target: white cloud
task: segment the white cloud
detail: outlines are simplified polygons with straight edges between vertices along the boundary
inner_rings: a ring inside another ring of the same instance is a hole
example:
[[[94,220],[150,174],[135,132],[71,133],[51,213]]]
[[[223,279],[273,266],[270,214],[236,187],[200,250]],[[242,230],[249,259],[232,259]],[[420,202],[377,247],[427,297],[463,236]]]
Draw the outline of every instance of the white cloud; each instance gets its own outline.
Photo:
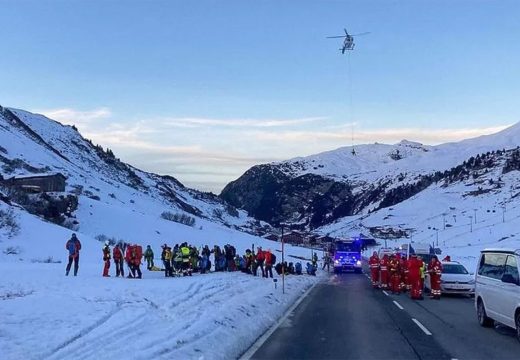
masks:
[[[48,109],[36,110],[32,111],[46,116],[52,119],[68,125],[74,125],[86,128],[90,126],[94,122],[105,119],[109,118],[113,115],[110,109],[105,107],[101,107],[96,109],[87,111],[82,111],[69,108]]]
[[[323,131],[295,131],[273,132],[261,131],[250,133],[260,141],[292,142],[297,143],[312,141],[335,142],[341,141],[346,143],[350,143],[353,137],[355,143],[371,143],[376,142],[391,143],[395,143],[405,139],[431,145],[461,140],[480,136],[495,133],[508,127],[509,125],[501,126],[481,128],[435,129],[413,128],[388,128],[364,130],[355,130]]]
[[[105,147],[111,148],[122,160],[145,170],[176,176],[183,182],[216,191],[253,165],[308,155],[351,144],[353,128],[354,144],[380,142],[387,143],[396,143],[404,139],[431,145],[461,140],[498,132],[508,126],[473,128],[390,128],[362,129],[360,123],[335,125],[323,117],[313,117],[289,119],[225,119],[203,118],[157,118],[129,121],[118,120],[108,108],[101,107],[88,111],[81,111],[68,108],[37,111],[63,123],[76,125],[84,136]]]
[[[308,117],[310,118],[288,119],[223,119],[201,118],[171,118],[162,120],[162,124],[174,127],[201,127],[205,126],[210,127],[256,127],[260,128],[281,127],[299,125],[328,120],[324,117]]]

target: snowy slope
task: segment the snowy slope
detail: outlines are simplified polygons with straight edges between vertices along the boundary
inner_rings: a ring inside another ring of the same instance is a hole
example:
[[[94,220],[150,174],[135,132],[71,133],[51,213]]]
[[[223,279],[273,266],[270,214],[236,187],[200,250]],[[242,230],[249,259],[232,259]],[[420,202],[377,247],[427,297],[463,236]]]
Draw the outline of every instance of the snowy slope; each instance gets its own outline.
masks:
[[[112,359],[132,358],[137,359],[169,359],[173,358],[194,359],[227,359],[239,356],[269,327],[273,324],[298,297],[320,278],[304,276],[287,278],[285,295],[271,280],[240,273],[215,273],[182,278],[164,278],[163,272],[143,272],[143,279],[103,278],[101,244],[86,233],[78,233],[82,245],[79,277],[64,277],[67,254],[63,245],[70,236],[70,230],[46,222],[15,207],[10,207],[22,229],[17,236],[8,237],[5,230],[0,229],[0,272],[0,317],[2,321],[0,344],[3,359],[70,359],[93,359],[101,356]],[[235,244],[241,254],[251,243],[273,249],[280,259],[280,245],[208,222],[201,230],[166,221],[160,223],[154,218],[115,210],[109,214],[103,212],[99,218],[110,216],[111,230],[123,238],[132,238],[132,232],[140,228],[157,230],[165,234],[162,239],[170,244],[184,240],[198,246],[205,244]],[[310,257],[310,251],[306,249],[287,247],[287,254]],[[158,251],[160,241],[147,239],[156,252],[156,263],[160,263]],[[16,254],[5,255],[5,249],[15,249]],[[138,222],[138,226],[122,226],[126,222]],[[6,211],[8,206],[0,201],[0,211]],[[144,230],[134,236],[139,238]]]

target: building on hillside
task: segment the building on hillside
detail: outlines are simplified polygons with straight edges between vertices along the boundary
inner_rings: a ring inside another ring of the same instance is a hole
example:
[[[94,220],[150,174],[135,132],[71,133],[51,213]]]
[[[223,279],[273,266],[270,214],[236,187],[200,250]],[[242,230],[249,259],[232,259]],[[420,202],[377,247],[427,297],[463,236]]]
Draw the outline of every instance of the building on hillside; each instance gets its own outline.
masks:
[[[66,185],[66,178],[63,174],[59,173],[53,173],[49,174],[45,174],[16,176],[8,179],[4,180],[4,185],[8,187],[17,188],[30,192],[64,192]]]
[[[265,239],[273,241],[279,241],[279,236],[275,234],[269,234],[263,237],[265,238]]]
[[[293,230],[291,232],[283,235],[283,239],[285,243],[297,245],[300,245],[306,242],[306,238],[305,233],[299,231]]]
[[[316,243],[324,245],[334,242],[335,238],[327,235],[323,235],[321,236],[317,235],[316,238]]]

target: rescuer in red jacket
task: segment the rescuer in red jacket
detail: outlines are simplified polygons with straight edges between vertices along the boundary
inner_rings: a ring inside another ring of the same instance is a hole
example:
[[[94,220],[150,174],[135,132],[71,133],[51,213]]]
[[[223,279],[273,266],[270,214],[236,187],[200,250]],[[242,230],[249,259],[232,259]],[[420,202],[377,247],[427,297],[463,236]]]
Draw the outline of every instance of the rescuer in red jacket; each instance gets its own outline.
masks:
[[[266,277],[266,275],[264,269],[264,265],[265,255],[261,247],[259,246],[257,250],[257,253],[255,257],[256,262],[256,266],[254,268],[253,275],[256,276],[257,276],[257,271],[259,267],[261,269],[262,277]]]
[[[136,271],[132,271],[133,267],[132,256],[132,252],[134,248],[134,245],[129,244],[126,246],[125,255],[125,262],[127,263],[128,269],[128,278],[132,278],[134,277],[133,273]]]
[[[389,259],[387,254],[386,253],[380,261],[380,287],[383,289],[388,289],[389,277],[388,267],[389,263]]]
[[[268,249],[268,250],[264,252],[265,262],[265,275],[266,279],[268,277],[273,278],[272,268],[273,266],[273,254],[272,254],[270,249]]]
[[[375,288],[379,288],[379,276],[380,260],[378,254],[374,251],[372,256],[369,259],[369,265],[371,273],[372,286]]]
[[[141,279],[142,277],[142,273],[140,269],[140,267],[143,255],[142,247],[140,245],[134,244],[133,243],[130,253],[130,262],[132,274],[134,278],[138,278]]]
[[[122,252],[119,244],[116,244],[113,250],[113,257],[114,263],[116,267],[116,277],[120,276],[124,277],[123,256]]]
[[[410,290],[410,285],[408,277],[409,277],[409,272],[407,260],[399,254],[400,277],[400,288],[402,292],[405,292]]]
[[[411,299],[418,300],[423,300],[422,290],[421,273],[421,268],[423,264],[422,260],[418,259],[416,255],[413,253],[408,261],[409,277],[409,281],[411,285],[411,290],[410,295]]]
[[[428,266],[428,271],[430,275],[431,297],[435,299],[440,300],[441,294],[441,285],[442,265],[437,256],[433,256]]]
[[[388,267],[390,273],[391,289],[392,293],[397,294],[401,293],[400,292],[400,273],[399,260],[396,255],[391,255]]]

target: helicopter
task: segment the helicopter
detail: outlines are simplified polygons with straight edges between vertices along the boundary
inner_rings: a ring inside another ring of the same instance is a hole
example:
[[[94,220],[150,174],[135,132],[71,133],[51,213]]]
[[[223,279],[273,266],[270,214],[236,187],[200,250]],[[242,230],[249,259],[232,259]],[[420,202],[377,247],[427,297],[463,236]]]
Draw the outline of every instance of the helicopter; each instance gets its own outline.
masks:
[[[347,30],[345,29],[344,28],[345,35],[335,36],[329,36],[326,38],[344,38],[343,47],[339,50],[343,53],[341,54],[345,54],[345,51],[349,50],[353,50],[355,45],[354,40],[354,36],[360,36],[369,34],[371,32],[367,32],[356,34],[349,34]]]

